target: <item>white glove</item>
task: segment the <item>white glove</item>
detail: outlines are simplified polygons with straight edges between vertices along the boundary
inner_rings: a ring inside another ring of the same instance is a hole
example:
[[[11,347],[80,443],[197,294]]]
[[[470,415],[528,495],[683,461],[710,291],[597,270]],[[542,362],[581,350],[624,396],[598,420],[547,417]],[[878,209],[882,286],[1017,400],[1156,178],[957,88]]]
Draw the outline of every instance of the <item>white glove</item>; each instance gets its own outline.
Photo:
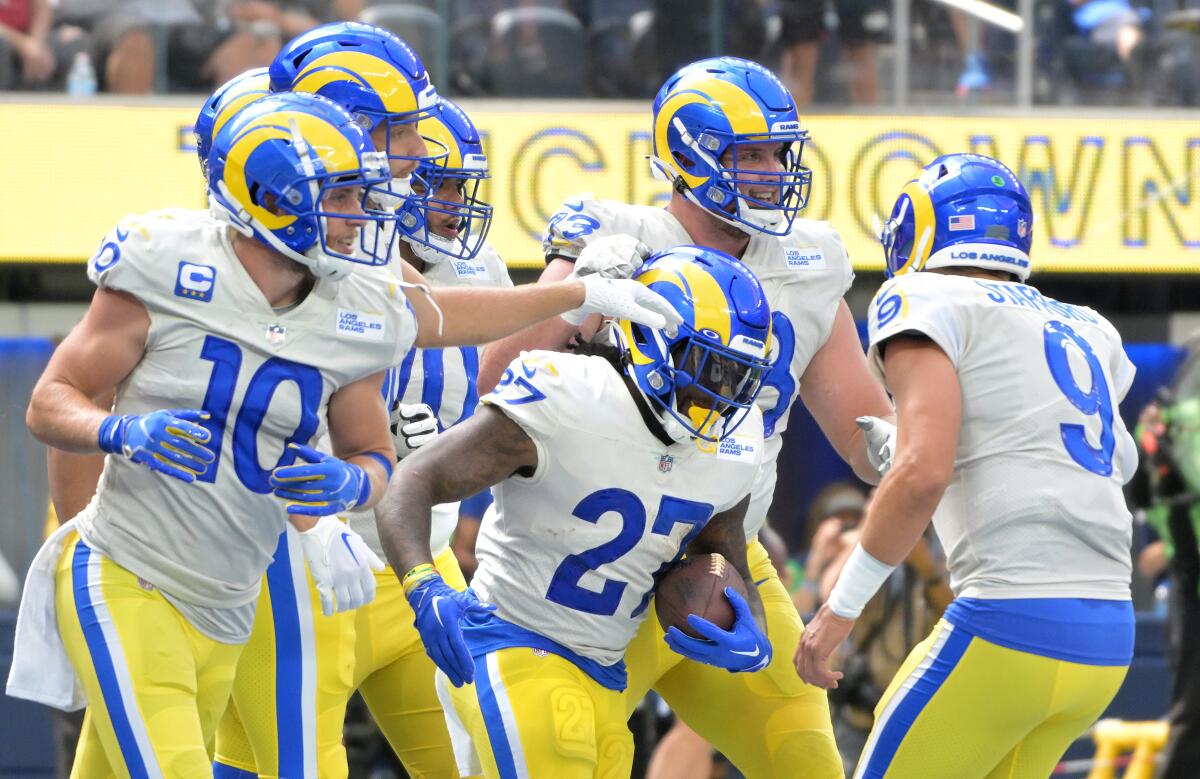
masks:
[[[587,244],[574,263],[573,275],[579,277],[594,274],[610,279],[629,278],[639,269],[652,252],[643,242],[630,235],[621,234],[601,237]]]
[[[359,535],[334,516],[324,516],[309,530],[299,534],[300,543],[320,597],[323,614],[327,616],[359,607],[371,602],[375,598],[376,586],[373,571],[382,571],[385,565],[370,549]]]
[[[865,416],[856,418],[857,425],[863,430],[868,457],[871,464],[879,473],[881,477],[885,475],[892,465],[893,457],[895,452],[896,426],[890,422],[873,416]]]
[[[402,459],[437,436],[439,432],[437,419],[432,410],[426,403],[404,404],[399,403],[392,409],[391,420],[391,430],[397,457]]]
[[[666,330],[669,336],[673,337],[683,319],[666,299],[640,282],[629,279],[610,279],[594,274],[577,277],[585,289],[585,299],[582,306],[561,315],[564,320],[573,325],[580,326],[589,314],[597,313],[614,318],[631,320],[649,328]]]

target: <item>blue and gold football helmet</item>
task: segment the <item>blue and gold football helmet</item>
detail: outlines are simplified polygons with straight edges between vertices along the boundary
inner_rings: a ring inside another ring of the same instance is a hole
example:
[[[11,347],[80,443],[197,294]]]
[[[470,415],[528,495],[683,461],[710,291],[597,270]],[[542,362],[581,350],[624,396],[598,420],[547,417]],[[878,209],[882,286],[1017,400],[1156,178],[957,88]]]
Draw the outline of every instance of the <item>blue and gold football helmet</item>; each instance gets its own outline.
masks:
[[[355,22],[337,22],[316,27],[286,44],[269,67],[271,89],[276,92],[309,92],[328,98],[350,112],[365,131],[371,134],[381,123],[389,127],[387,147],[380,149],[394,160],[417,160],[435,159],[445,155],[445,148],[431,148],[426,155],[405,155],[391,149],[391,126],[397,124],[412,124],[436,115],[440,109],[438,95],[421,60],[411,48],[392,32],[374,26]]]
[[[767,352],[770,339],[771,315],[764,291],[755,275],[743,263],[720,251],[694,246],[681,246],[653,255],[633,277],[665,297],[684,319],[675,336],[624,320],[617,321],[619,337],[625,353],[626,372],[667,423],[667,431],[675,440],[691,437],[714,442],[730,435],[739,426],[754,403],[770,365]]]
[[[888,276],[937,268],[965,266],[1010,273],[1023,282],[1029,277],[1033,221],[1031,203],[1025,188],[1012,171],[997,160],[978,154],[961,153],[939,156],[903,188],[886,223],[880,229]]]
[[[366,132],[343,108],[319,96],[303,93],[283,93],[262,97],[240,110],[215,133],[208,160],[210,204],[214,213],[241,231],[295,261],[310,267],[317,276],[331,278],[343,276],[357,264],[382,265],[388,263],[395,217],[365,210],[368,188],[388,182],[390,177],[386,156],[375,150]],[[345,219],[361,223],[357,250],[339,252],[328,245],[327,219]],[[328,210],[327,197],[346,203],[344,212]]]
[[[202,173],[207,180],[208,173],[207,165],[213,137],[226,121],[251,102],[270,93],[270,82],[267,68],[254,68],[235,76],[217,89],[205,102],[194,124],[194,136]]]
[[[730,57],[701,60],[681,69],[665,82],[653,102],[653,155],[649,158],[655,175],[671,182],[678,193],[721,219],[749,232],[780,236],[787,234],[799,212],[807,205],[811,185],[812,171],[802,164],[803,147],[809,136],[801,127],[795,103],[786,87],[771,71],[751,61]],[[754,150],[745,147],[760,144],[778,144],[778,168],[768,171],[752,165]]]
[[[424,219],[407,208],[398,213],[398,229],[419,257],[427,262],[434,263],[450,258],[465,260],[475,257],[483,243],[490,227],[493,210],[491,205],[480,199],[479,190],[483,181],[489,177],[488,165],[478,130],[462,109],[452,101],[442,97],[442,108],[438,115],[422,123],[422,133],[447,149],[447,155],[439,161],[423,161],[415,173],[413,186],[421,196],[419,207],[424,211]],[[438,215],[449,217],[453,233],[450,237],[440,234],[425,221],[432,216],[439,223]],[[452,184],[457,194],[447,197],[442,194],[446,183]]]

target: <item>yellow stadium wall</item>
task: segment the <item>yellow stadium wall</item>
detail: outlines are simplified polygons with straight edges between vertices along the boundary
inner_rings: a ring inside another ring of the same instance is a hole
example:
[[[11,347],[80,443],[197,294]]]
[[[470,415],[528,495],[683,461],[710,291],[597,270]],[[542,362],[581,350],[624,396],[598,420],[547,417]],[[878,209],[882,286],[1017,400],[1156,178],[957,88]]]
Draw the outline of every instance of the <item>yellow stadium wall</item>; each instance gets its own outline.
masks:
[[[887,214],[895,195],[919,165],[944,152],[970,150],[997,156],[1020,172],[1030,189],[1036,215],[1034,260],[1036,271],[1200,272],[1200,126],[1194,120],[1126,117],[1049,118],[872,116],[813,116],[804,122],[814,137],[804,156],[814,171],[814,187],[806,217],[830,220],[841,231],[857,269],[880,270],[883,256],[871,234],[872,214]],[[203,189],[190,134],[195,105],[131,106],[104,102],[92,105],[6,103],[0,106],[0,169],[4,186],[0,223],[0,262],[82,262],[92,253],[102,235],[124,214],[167,206],[202,207]],[[497,209],[490,239],[513,267],[540,265],[540,231],[565,197],[578,191],[639,203],[665,203],[666,185],[651,179],[644,157],[649,153],[648,113],[624,102],[610,112],[603,103],[558,105],[545,103],[466,105],[485,136],[493,175],[484,195]]]

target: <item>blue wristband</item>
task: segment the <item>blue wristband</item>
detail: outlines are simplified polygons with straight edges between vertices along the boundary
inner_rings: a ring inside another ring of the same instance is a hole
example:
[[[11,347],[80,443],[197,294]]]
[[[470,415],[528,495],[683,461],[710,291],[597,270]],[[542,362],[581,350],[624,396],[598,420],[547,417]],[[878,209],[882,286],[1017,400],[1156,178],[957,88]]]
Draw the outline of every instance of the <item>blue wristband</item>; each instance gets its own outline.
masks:
[[[124,438],[125,430],[131,418],[129,415],[110,415],[101,422],[98,435],[98,446],[102,452],[115,454],[124,454]]]
[[[361,506],[369,500],[371,492],[371,484],[369,475],[362,467],[352,463],[347,463],[351,467],[357,469],[361,476],[361,481],[358,493],[355,502],[355,506]]]
[[[365,455],[372,458],[376,461],[384,468],[386,476],[386,480],[390,480],[394,466],[394,461],[377,452],[366,452]]]

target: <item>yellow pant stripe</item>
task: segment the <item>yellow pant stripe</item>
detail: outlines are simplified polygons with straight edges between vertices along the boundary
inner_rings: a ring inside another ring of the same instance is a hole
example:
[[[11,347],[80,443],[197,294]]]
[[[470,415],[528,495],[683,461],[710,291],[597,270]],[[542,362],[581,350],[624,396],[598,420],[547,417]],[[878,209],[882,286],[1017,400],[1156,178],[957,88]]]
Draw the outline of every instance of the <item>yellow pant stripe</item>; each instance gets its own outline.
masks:
[[[491,748],[501,779],[528,779],[528,771],[512,706],[501,678],[496,652],[491,652],[475,659],[476,694]]]
[[[74,548],[72,563],[72,581],[76,611],[103,697],[103,703],[111,720],[126,767],[132,777],[162,777],[134,692],[133,683],[113,618],[104,599],[102,581],[102,558],[80,540]]]
[[[855,779],[874,776],[883,776],[892,758],[915,721],[949,676],[971,643],[972,637],[961,630],[956,632],[952,625],[942,622],[929,652],[918,666],[901,684],[877,718],[856,770]]]

